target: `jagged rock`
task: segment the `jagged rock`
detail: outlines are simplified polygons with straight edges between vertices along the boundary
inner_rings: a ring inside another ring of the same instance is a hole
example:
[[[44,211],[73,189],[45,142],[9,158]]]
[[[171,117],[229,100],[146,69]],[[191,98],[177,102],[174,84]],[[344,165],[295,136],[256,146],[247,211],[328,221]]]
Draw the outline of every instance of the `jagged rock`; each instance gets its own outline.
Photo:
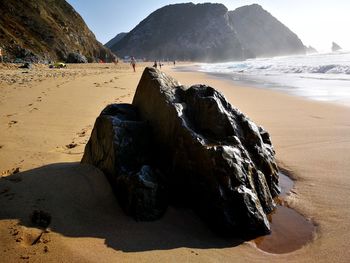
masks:
[[[74,52],[70,53],[69,52],[66,62],[69,63],[88,63],[88,61],[86,57],[81,54]]]
[[[337,43],[333,42],[332,43],[332,51],[334,52],[342,49]]]
[[[314,47],[310,46],[309,46],[307,47],[306,48],[306,52],[307,54],[311,54],[318,53],[318,52]]]
[[[115,104],[107,106],[96,120],[90,139],[86,146],[83,157],[81,162],[92,164],[102,170],[107,177],[118,198],[119,203],[126,213],[138,220],[153,220],[160,217],[164,212],[167,205],[164,187],[160,180],[160,173],[149,166],[152,159],[149,153],[152,146],[151,139],[150,129],[146,122],[140,120],[137,110],[134,106],[127,104]]]
[[[274,152],[268,133],[256,125],[237,109],[233,108],[220,93],[210,87],[202,85],[193,86],[187,89],[168,76],[153,68],[146,68],[140,81],[132,104],[138,108],[141,118],[147,121],[152,129],[155,144],[157,165],[166,176],[171,201],[190,206],[205,220],[213,227],[223,233],[235,234],[239,233],[262,234],[268,233],[270,229],[266,214],[274,210],[275,204],[272,198],[279,193],[277,167],[274,157]]]
[[[146,220],[158,218],[164,211],[168,201],[174,204],[190,207],[215,230],[228,235],[257,235],[269,233],[270,227],[266,215],[274,209],[275,205],[273,198],[279,193],[278,180],[278,171],[269,134],[263,128],[256,125],[237,109],[232,107],[219,92],[209,86],[198,85],[187,88],[182,86],[175,80],[154,68],[146,68],[139,83],[132,105],[109,105],[97,119],[90,139],[86,147],[82,162],[96,165],[104,172],[114,188],[119,201],[126,212],[137,219]]]
[[[163,215],[168,204],[165,188],[161,181],[161,174],[150,166],[144,164],[138,173],[124,174],[117,178],[117,189],[116,194],[122,207],[126,213],[132,216],[137,220],[148,221],[154,220]]]

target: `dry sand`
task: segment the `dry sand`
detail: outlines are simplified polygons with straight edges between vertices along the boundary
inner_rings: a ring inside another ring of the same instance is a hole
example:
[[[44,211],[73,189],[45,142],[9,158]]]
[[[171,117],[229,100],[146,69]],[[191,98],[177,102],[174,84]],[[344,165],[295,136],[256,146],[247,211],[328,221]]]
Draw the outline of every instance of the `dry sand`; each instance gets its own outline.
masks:
[[[350,262],[350,222],[350,108],[330,104],[313,102],[268,90],[236,86],[231,82],[199,73],[177,72],[167,66],[162,69],[184,84],[206,83],[222,91],[232,104],[238,107],[254,121],[263,126],[270,132],[280,165],[292,172],[296,180],[293,191],[287,198],[288,204],[318,225],[313,241],[297,251],[286,254],[270,254],[257,249],[252,241],[243,243],[237,240],[220,238],[211,233],[190,210],[175,208],[169,208],[165,216],[160,221],[146,223],[136,222],[124,215],[120,209],[103,174],[93,167],[79,164],[84,149],[96,117],[107,103],[131,101],[142,71],[142,64],[134,74],[128,65],[95,64],[91,65],[69,65],[68,69],[52,70],[40,65],[31,70],[20,70],[12,66],[0,68],[0,172],[3,176],[0,180],[0,262]],[[30,216],[34,210],[42,210],[52,215],[49,227],[40,229],[31,225]]]

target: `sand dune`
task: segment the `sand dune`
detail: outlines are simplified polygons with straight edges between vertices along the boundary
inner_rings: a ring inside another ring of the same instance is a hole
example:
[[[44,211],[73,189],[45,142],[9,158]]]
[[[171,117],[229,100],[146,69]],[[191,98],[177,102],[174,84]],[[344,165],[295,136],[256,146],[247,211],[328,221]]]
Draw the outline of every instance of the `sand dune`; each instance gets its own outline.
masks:
[[[312,262],[346,262],[350,260],[349,244],[350,214],[349,206],[350,196],[350,179],[348,175],[350,166],[350,109],[335,105],[313,102],[266,90],[236,86],[229,81],[210,77],[200,73],[177,72],[166,66],[164,70],[185,84],[206,83],[222,91],[233,104],[270,132],[280,164],[291,171],[296,180],[294,189],[287,199],[288,204],[318,225],[313,242],[294,252],[280,255],[270,254],[257,249],[253,243],[235,239],[225,239],[215,236],[190,210],[170,207],[162,220],[154,222],[136,222],[123,214],[103,174],[92,166],[78,164],[96,117],[104,106],[109,103],[131,101],[144,65],[138,67],[135,74],[128,65],[95,64],[77,66],[69,65],[68,69],[52,71],[44,67],[37,67],[25,73],[13,67],[1,69],[0,90],[0,169],[2,175],[0,182],[0,262]],[[32,223],[31,217],[36,210],[50,215],[49,225],[40,227]]]

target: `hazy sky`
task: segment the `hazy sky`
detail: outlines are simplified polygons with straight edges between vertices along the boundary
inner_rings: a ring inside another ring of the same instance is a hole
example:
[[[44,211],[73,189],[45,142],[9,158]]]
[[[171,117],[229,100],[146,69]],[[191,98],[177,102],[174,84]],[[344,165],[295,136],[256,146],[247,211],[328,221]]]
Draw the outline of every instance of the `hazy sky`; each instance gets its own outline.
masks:
[[[255,3],[259,4],[298,35],[305,45],[311,45],[321,51],[329,51],[333,40],[345,49],[350,50],[350,0],[254,0],[219,0],[214,2],[222,3],[231,11],[240,6]],[[176,3],[187,2],[179,0],[128,0],[124,1],[116,0],[67,0],[81,15],[89,27],[95,34],[98,40],[104,44],[120,32],[128,32],[151,13],[157,9],[165,5]],[[209,2],[207,1],[191,1],[195,3]]]

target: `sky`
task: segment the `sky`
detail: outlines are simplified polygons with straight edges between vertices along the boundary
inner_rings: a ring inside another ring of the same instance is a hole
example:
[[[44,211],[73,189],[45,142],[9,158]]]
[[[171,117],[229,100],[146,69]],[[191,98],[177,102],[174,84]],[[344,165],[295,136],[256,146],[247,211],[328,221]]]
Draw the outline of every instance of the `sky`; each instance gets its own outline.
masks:
[[[310,45],[322,52],[330,51],[332,41],[338,43],[343,49],[350,50],[350,0],[247,0],[214,0],[210,2],[223,3],[229,10],[233,10],[238,7],[255,3],[260,4],[261,6],[298,35],[305,45]],[[133,29],[136,25],[157,9],[169,4],[181,3],[189,1],[173,0],[128,0],[124,1],[116,0],[67,0],[83,18],[98,40],[104,44],[120,32],[128,32]],[[209,1],[190,1],[195,3],[201,3]]]

